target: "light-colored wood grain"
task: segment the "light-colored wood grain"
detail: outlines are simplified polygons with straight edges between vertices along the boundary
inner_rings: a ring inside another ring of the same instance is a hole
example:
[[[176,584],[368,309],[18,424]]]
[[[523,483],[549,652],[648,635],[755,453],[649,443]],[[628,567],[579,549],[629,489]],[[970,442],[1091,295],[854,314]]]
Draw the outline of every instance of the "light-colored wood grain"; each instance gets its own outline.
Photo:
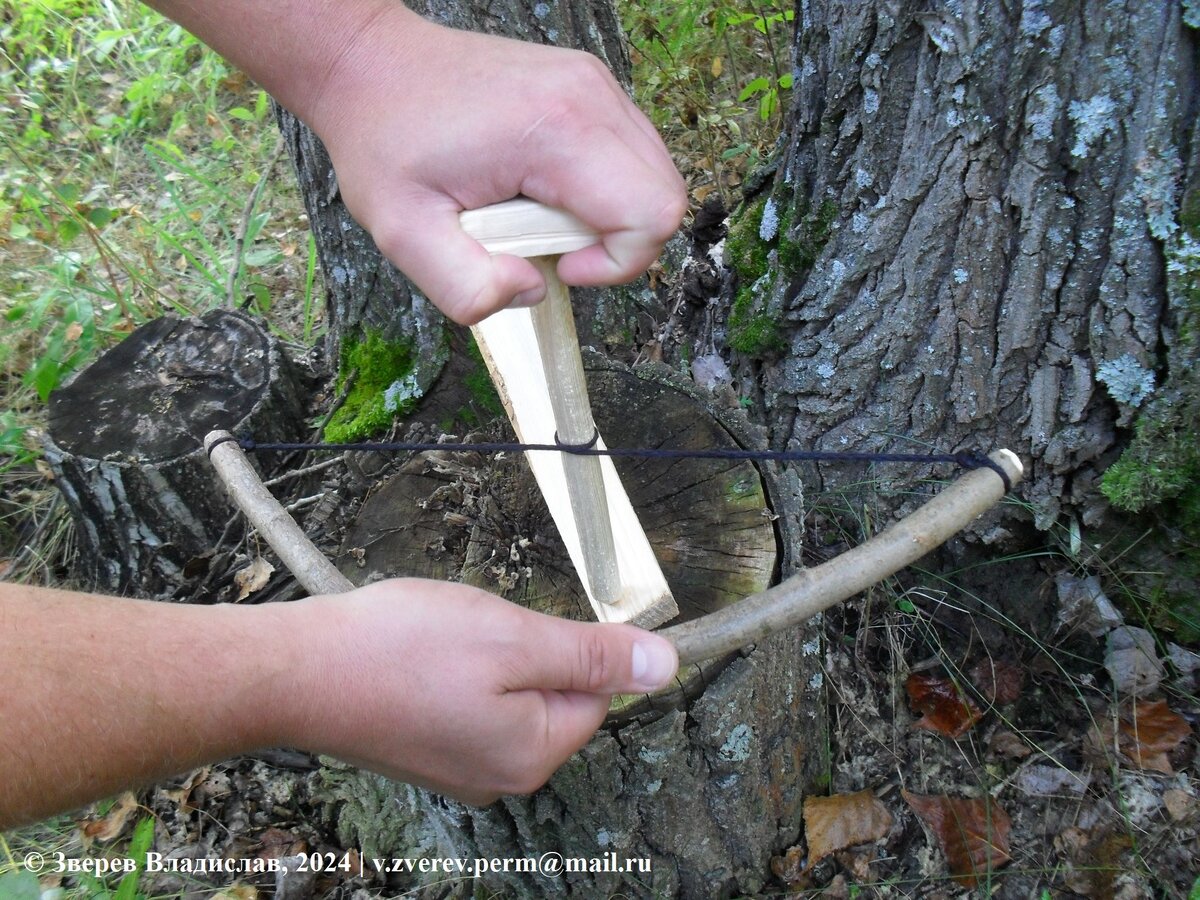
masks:
[[[599,457],[620,579],[620,589],[616,602],[609,605],[596,600],[584,565],[578,527],[572,514],[562,456],[558,451],[533,451],[525,454],[598,619],[605,622],[629,622],[650,628],[676,617],[677,607],[649,543],[610,458]],[[540,356],[535,350],[536,342],[530,309],[510,309],[494,314],[471,329],[519,440],[525,443],[553,444],[556,427]],[[602,437],[597,446],[605,447]]]
[[[535,314],[527,309],[503,310],[472,329],[516,432],[522,442],[554,444],[556,434],[565,443],[587,443],[594,433],[568,291],[556,274],[557,255],[596,244],[598,235],[574,216],[523,197],[460,214],[462,228],[493,254],[511,254],[533,259],[546,281],[549,296]],[[610,459],[555,453],[528,453],[529,462],[599,621],[628,621],[651,628],[678,616],[678,609]]]
[[[540,256],[531,259],[546,280],[547,294],[543,302],[532,308],[531,313],[556,426],[557,439],[563,443],[575,445],[589,443],[596,432],[581,360],[573,312],[568,291],[556,274],[557,256]],[[573,517],[579,530],[582,557],[594,598],[605,604],[615,603],[620,595],[620,579],[600,458],[575,454],[563,454],[562,461]]]
[[[460,223],[463,229],[493,254],[507,254],[528,258],[542,256],[559,255],[588,247],[598,242],[597,233],[570,213],[549,207],[527,198],[518,198],[510,201],[460,213]]]

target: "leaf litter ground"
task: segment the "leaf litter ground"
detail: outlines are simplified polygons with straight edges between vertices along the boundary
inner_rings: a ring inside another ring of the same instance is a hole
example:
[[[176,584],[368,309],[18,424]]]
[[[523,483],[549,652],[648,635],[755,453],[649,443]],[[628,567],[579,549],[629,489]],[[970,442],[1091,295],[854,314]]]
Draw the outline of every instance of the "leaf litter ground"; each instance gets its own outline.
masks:
[[[812,851],[830,826],[815,836],[806,812],[806,835],[774,864],[781,888],[803,895],[839,897],[889,896],[1104,897],[1194,897],[1200,866],[1200,777],[1195,734],[1200,717],[1192,658],[1182,647],[1171,649],[1180,666],[1144,660],[1125,664],[1143,670],[1157,663],[1163,675],[1138,697],[1122,689],[1128,682],[1148,686],[1123,670],[1108,635],[1122,624],[1120,614],[1097,626],[1095,607],[1108,603],[1094,580],[1092,604],[1077,603],[1081,580],[1063,572],[1064,557],[993,562],[975,584],[954,587],[910,572],[827,614],[826,674],[831,714],[829,796],[855,798],[867,791],[892,817],[886,835],[837,852]],[[861,816],[848,804],[844,815],[852,821]],[[847,820],[838,829],[859,827]]]

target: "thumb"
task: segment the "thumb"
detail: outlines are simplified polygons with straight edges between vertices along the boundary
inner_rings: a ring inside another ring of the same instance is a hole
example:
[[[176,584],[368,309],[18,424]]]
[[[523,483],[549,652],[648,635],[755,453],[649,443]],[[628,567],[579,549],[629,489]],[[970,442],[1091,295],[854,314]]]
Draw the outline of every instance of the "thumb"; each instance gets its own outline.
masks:
[[[677,652],[670,642],[647,631],[630,625],[578,623],[547,617],[548,621],[539,622],[541,633],[528,644],[538,647],[538,652],[528,655],[520,684],[512,685],[515,689],[536,689],[581,692],[590,694],[645,693],[656,691],[670,683],[678,668]]]
[[[460,228],[459,209],[449,198],[433,197],[406,205],[403,219],[393,218],[371,232],[381,253],[414,282],[444,314],[459,324],[472,325],[515,301],[519,305],[532,305],[545,295],[545,282],[535,267],[525,259],[508,255],[493,256]]]

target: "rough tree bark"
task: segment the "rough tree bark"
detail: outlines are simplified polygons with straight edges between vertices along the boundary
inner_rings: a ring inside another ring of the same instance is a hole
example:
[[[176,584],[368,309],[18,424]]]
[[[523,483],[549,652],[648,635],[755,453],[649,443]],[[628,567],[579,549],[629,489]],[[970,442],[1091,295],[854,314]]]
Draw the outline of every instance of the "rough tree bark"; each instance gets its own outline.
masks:
[[[1187,378],[1191,362],[1178,356],[1185,292],[1168,290],[1166,259],[1195,267],[1194,244],[1176,222],[1181,186],[1195,184],[1196,34],[1182,19],[1200,20],[1189,4],[991,0],[921,3],[887,0],[806,0],[798,4],[795,94],[776,177],[734,226],[729,245],[741,284],[728,324],[730,343],[742,347],[744,390],[758,398],[775,445],[871,450],[897,446],[896,434],[945,450],[1009,445],[1033,463],[1025,495],[1042,529],[1067,514],[1095,524],[1107,508],[1096,480],[1118,455],[1122,434],[1157,382]],[[861,477],[852,467],[826,467],[821,474],[827,488]],[[888,478],[909,481],[926,473],[881,468]]]

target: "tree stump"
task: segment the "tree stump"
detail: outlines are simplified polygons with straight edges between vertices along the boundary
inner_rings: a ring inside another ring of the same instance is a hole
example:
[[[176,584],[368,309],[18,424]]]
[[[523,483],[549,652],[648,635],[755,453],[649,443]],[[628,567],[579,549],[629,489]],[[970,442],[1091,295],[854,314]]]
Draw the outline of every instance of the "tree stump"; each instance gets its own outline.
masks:
[[[499,872],[485,883],[526,896],[558,895],[605,896],[616,890],[658,896],[709,896],[757,889],[766,878],[769,855],[797,836],[802,798],[820,765],[819,645],[807,628],[774,637],[765,652],[719,660],[684,672],[675,687],[658,695],[616,698],[608,725],[537,794],[478,810],[364,773],[336,772],[342,838],[372,854],[536,858],[551,850],[568,857],[649,859],[649,870],[563,873],[562,877]],[[469,582],[545,613],[591,620],[591,610],[525,461],[438,452],[416,456],[374,491],[347,532],[338,563],[357,584],[400,574]],[[772,511],[800,508],[793,481],[746,461],[616,458],[617,468],[681,609],[680,622],[736,601],[795,567],[800,535],[795,520]],[[661,365],[633,370],[590,353],[585,358],[593,413],[608,445],[616,447],[736,447],[752,444],[744,424],[711,406],[695,388]]]
[[[300,438],[304,407],[297,379],[278,342],[245,314],[215,310],[197,319],[165,316],[141,327],[50,396],[45,454],[77,526],[79,573],[95,589],[152,597],[178,588],[189,564],[211,550],[235,511],[209,465],[202,444],[204,434],[217,427],[250,434],[261,440]]]

